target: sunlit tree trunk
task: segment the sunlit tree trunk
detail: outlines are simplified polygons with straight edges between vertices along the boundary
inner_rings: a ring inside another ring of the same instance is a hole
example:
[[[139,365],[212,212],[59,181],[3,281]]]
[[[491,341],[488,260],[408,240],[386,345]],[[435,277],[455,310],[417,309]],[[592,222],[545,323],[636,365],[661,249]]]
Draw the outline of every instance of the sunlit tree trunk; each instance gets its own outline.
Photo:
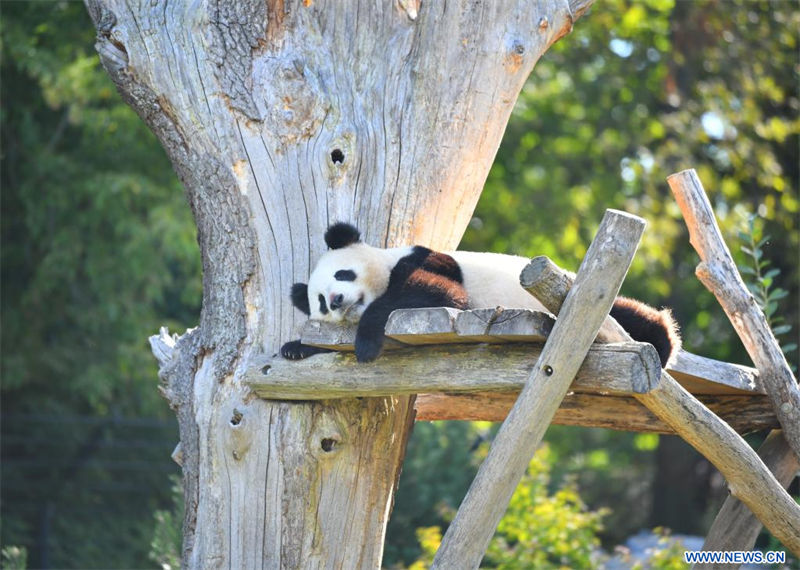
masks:
[[[591,0],[421,2],[417,0],[336,2],[255,0],[194,2],[86,0],[98,31],[97,52],[122,95],[159,137],[184,185],[197,225],[203,265],[203,302],[199,327],[174,341],[164,334],[153,340],[166,396],[179,419],[186,505],[183,556],[184,568],[246,568],[379,567],[385,526],[413,417],[412,400],[407,397],[292,404],[254,398],[240,379],[250,357],[257,353],[273,353],[295,335],[302,317],[287,301],[291,283],[305,280],[324,247],[322,235],[328,223],[341,220],[357,223],[367,243],[384,246],[419,243],[442,249],[455,248],[473,211],[519,91],[541,53],[566,32]]]

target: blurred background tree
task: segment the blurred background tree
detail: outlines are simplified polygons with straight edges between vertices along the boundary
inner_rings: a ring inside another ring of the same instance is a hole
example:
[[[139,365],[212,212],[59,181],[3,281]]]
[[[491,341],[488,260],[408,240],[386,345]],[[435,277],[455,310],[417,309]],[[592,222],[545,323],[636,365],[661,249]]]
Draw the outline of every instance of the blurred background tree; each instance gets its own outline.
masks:
[[[94,30],[81,3],[20,3],[0,3],[0,83],[2,282],[1,426],[2,526],[0,544],[26,546],[29,567],[120,568],[164,566],[170,546],[167,525],[175,519],[169,475],[179,472],[168,456],[177,439],[173,415],[157,392],[157,371],[145,340],[163,324],[177,331],[197,323],[201,293],[200,262],[192,219],[175,176],[159,144],[116,93],[93,51]],[[800,12],[794,2],[631,0],[604,0],[538,63],[519,101],[462,248],[527,254],[546,254],[567,268],[576,268],[606,208],[619,208],[645,217],[650,223],[623,292],[654,304],[673,306],[691,352],[747,364],[747,357],[716,301],[693,277],[696,258],[664,177],[686,167],[698,169],[734,255],[740,255],[738,233],[756,213],[754,234],[771,236],[761,249],[771,264],[773,285],[788,291],[777,312],[792,329],[781,337],[788,345],[799,329],[798,134],[798,35]],[[548,489],[553,494],[569,479],[591,511],[609,508],[600,537],[610,546],[641,528],[662,525],[677,531],[703,534],[725,491],[717,472],[680,440],[650,435],[556,427],[547,434],[553,466]],[[387,539],[386,566],[418,559],[417,527],[446,526],[447,513],[458,505],[474,473],[476,449],[493,433],[487,425],[454,422],[418,425],[412,438]]]
[[[196,324],[200,298],[200,262],[193,223],[178,181],[156,139],[122,101],[99,63],[93,48],[94,31],[83,4],[74,2],[40,3],[3,3],[0,27],[2,42],[2,300],[2,544],[26,546],[30,567],[89,568],[123,568],[152,566],[147,557],[157,508],[167,506],[170,496],[169,474],[179,472],[169,456],[178,438],[174,417],[157,391],[157,369],[146,340],[163,324],[177,330]]]

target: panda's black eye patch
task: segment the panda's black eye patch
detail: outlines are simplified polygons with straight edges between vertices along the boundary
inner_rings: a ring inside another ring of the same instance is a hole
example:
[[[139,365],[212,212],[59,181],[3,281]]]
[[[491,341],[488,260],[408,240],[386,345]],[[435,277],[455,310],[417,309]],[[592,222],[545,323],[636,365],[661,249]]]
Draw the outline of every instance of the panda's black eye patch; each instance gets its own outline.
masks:
[[[334,277],[338,281],[355,281],[356,275],[354,271],[350,270],[340,270],[335,273]]]
[[[319,293],[318,297],[320,305],[319,309],[321,314],[325,315],[329,312],[327,307],[326,302],[324,295],[320,294]]]

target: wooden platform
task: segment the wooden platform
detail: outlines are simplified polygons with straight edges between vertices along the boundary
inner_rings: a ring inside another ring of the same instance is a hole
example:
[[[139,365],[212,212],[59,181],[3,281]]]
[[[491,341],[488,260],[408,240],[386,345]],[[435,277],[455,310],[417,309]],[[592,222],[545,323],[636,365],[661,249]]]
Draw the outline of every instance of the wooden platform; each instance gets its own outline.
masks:
[[[486,309],[465,311],[443,308],[395,310],[386,326],[387,345],[384,353],[375,363],[359,364],[351,353],[356,329],[310,320],[303,329],[302,342],[339,351],[298,361],[261,356],[252,360],[246,380],[255,394],[267,399],[306,400],[416,393],[417,420],[453,419],[503,421],[531,369],[554,322],[549,314],[519,309]],[[594,344],[555,418],[554,423],[672,434],[671,430],[630,395],[649,391],[659,383],[660,368],[655,350],[649,344],[639,343]],[[673,377],[740,433],[778,427],[777,420],[760,387],[756,369],[716,361],[682,351],[668,369]]]

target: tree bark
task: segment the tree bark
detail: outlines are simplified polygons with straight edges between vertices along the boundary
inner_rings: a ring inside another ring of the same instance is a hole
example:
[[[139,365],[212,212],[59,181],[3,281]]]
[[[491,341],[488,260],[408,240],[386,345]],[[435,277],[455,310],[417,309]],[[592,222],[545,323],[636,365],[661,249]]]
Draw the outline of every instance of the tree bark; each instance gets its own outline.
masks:
[[[249,355],[273,351],[295,335],[302,316],[288,303],[289,286],[305,279],[324,248],[322,234],[329,223],[340,220],[357,223],[366,242],[379,246],[421,243],[439,249],[454,249],[473,211],[517,95],[537,59],[592,2],[582,0],[421,3],[417,0],[336,3],[269,0],[186,2],[111,0],[86,0],[98,32],[97,49],[118,90],[160,139],[185,187],[196,222],[203,265],[203,302],[199,327],[177,339],[164,335],[151,339],[162,367],[163,390],[179,419],[186,505],[183,568],[379,567],[383,535],[413,413],[410,396],[312,403],[283,403],[255,398],[241,380]]]

